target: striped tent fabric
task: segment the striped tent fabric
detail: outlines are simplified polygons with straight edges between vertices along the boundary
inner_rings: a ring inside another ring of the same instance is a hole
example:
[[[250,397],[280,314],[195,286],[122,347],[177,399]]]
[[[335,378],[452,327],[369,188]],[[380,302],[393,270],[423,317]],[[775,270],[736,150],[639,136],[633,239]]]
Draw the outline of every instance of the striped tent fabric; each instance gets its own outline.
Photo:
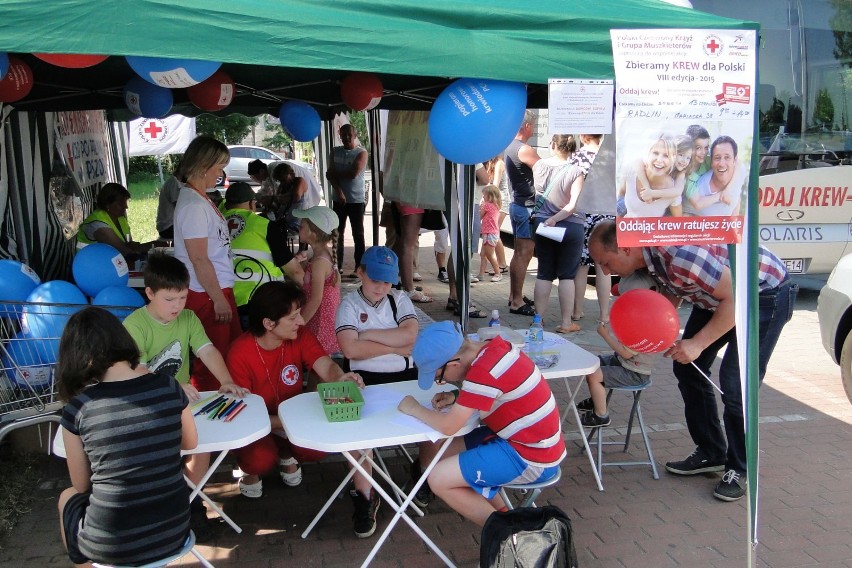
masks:
[[[0,258],[16,259],[28,265],[45,281],[59,279],[70,280],[76,232],[80,222],[91,212],[100,183],[80,189],[56,148],[56,113],[19,112],[6,105],[0,105],[0,135],[2,142],[0,149]],[[127,163],[128,123],[107,123],[110,158],[106,163],[107,179],[126,183]]]

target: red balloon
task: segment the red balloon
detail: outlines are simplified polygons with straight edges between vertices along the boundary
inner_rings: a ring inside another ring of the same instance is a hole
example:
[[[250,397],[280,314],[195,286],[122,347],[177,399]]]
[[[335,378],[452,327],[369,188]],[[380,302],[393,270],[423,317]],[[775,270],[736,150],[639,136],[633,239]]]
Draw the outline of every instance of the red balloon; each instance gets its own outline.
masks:
[[[77,69],[90,67],[100,63],[107,59],[108,55],[71,54],[33,53],[34,56],[46,62],[59,67]]]
[[[379,104],[383,95],[383,86],[379,78],[371,73],[355,72],[350,74],[341,82],[341,94],[344,103],[352,109],[356,111],[361,111],[373,109]]]
[[[28,65],[20,59],[13,56],[9,56],[10,65],[7,73],[4,78],[0,81],[0,102],[12,103],[22,99],[28,95],[32,89],[34,83],[32,71]]]
[[[671,347],[679,334],[679,317],[673,304],[660,293],[646,289],[634,289],[623,293],[614,301],[610,313],[610,322],[613,333],[618,340],[629,349],[641,353],[656,353],[664,351]]]
[[[191,87],[187,88],[188,97],[193,104],[201,110],[210,111],[216,111],[221,110],[230,105],[233,100],[235,93],[235,85],[233,80],[223,70],[217,70],[214,74],[207,79]]]

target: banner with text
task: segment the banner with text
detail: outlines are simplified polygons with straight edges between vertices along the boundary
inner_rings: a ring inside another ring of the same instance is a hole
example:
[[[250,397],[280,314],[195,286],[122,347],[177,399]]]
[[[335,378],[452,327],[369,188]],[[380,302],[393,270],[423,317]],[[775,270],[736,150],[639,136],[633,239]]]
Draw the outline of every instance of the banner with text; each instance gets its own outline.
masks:
[[[651,30],[611,30],[616,78],[616,176],[618,242],[620,246],[646,246],[711,243],[715,244],[739,242],[743,231],[747,184],[754,142],[753,127],[755,116],[756,32],[749,30],[706,30],[655,29]]]
[[[56,113],[55,131],[57,149],[62,156],[70,174],[81,189],[106,181],[110,151],[105,117],[103,111],[71,111]]]

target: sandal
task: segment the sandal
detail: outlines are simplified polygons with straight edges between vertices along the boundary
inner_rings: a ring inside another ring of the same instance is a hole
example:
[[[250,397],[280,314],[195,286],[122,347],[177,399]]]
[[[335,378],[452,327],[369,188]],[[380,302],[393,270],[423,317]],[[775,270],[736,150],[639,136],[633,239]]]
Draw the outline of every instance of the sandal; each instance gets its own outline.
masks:
[[[582,328],[578,324],[572,323],[570,327],[566,328],[561,326],[557,326],[554,330],[556,333],[563,334],[579,332]]]
[[[470,318],[483,318],[487,317],[485,313],[481,309],[475,308],[472,304],[469,309],[468,314]],[[454,315],[458,316],[462,315],[460,311],[457,307],[454,311]]]
[[[263,485],[261,480],[256,483],[252,484],[245,484],[242,477],[238,482],[238,487],[241,494],[246,497],[252,499],[259,499],[262,495],[262,491]]]
[[[523,305],[517,308],[509,308],[509,313],[527,316],[531,317],[535,315],[535,311],[533,307],[528,303],[524,303]]]
[[[583,319],[584,315],[584,313],[581,313],[577,316],[572,315],[571,318],[572,321],[579,321]]]
[[[299,467],[293,472],[279,471],[283,482],[287,485],[293,487],[300,485],[302,481],[302,472],[301,467]],[[279,466],[290,466],[294,465],[299,466],[298,461],[292,457],[285,459],[279,459]]]
[[[421,291],[414,290],[406,292],[410,300],[415,303],[429,303],[433,302],[433,298],[427,295]]]
[[[458,311],[459,307],[458,301],[456,299],[452,298],[448,298],[446,308],[449,311]]]

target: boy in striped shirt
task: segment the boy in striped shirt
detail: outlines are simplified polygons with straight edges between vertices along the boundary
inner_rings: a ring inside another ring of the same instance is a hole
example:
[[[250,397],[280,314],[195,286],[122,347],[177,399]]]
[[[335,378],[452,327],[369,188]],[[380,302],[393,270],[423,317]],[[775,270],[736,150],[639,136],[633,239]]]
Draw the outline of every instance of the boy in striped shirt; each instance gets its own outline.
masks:
[[[463,437],[454,439],[444,456],[428,477],[430,489],[458,513],[482,526],[490,514],[505,506],[498,492],[501,485],[544,481],[554,476],[566,452],[561,433],[559,414],[555,399],[546,381],[530,358],[499,336],[485,343],[464,338],[457,324],[444,320],[422,330],[411,353],[418,368],[418,378],[421,388],[428,389],[433,382],[460,384],[460,391],[439,393],[432,400],[433,410],[424,407],[409,395],[399,403],[399,411],[415,417],[446,435],[455,434],[477,410],[483,425]],[[431,461],[437,446],[421,449],[420,463],[425,467]]]

